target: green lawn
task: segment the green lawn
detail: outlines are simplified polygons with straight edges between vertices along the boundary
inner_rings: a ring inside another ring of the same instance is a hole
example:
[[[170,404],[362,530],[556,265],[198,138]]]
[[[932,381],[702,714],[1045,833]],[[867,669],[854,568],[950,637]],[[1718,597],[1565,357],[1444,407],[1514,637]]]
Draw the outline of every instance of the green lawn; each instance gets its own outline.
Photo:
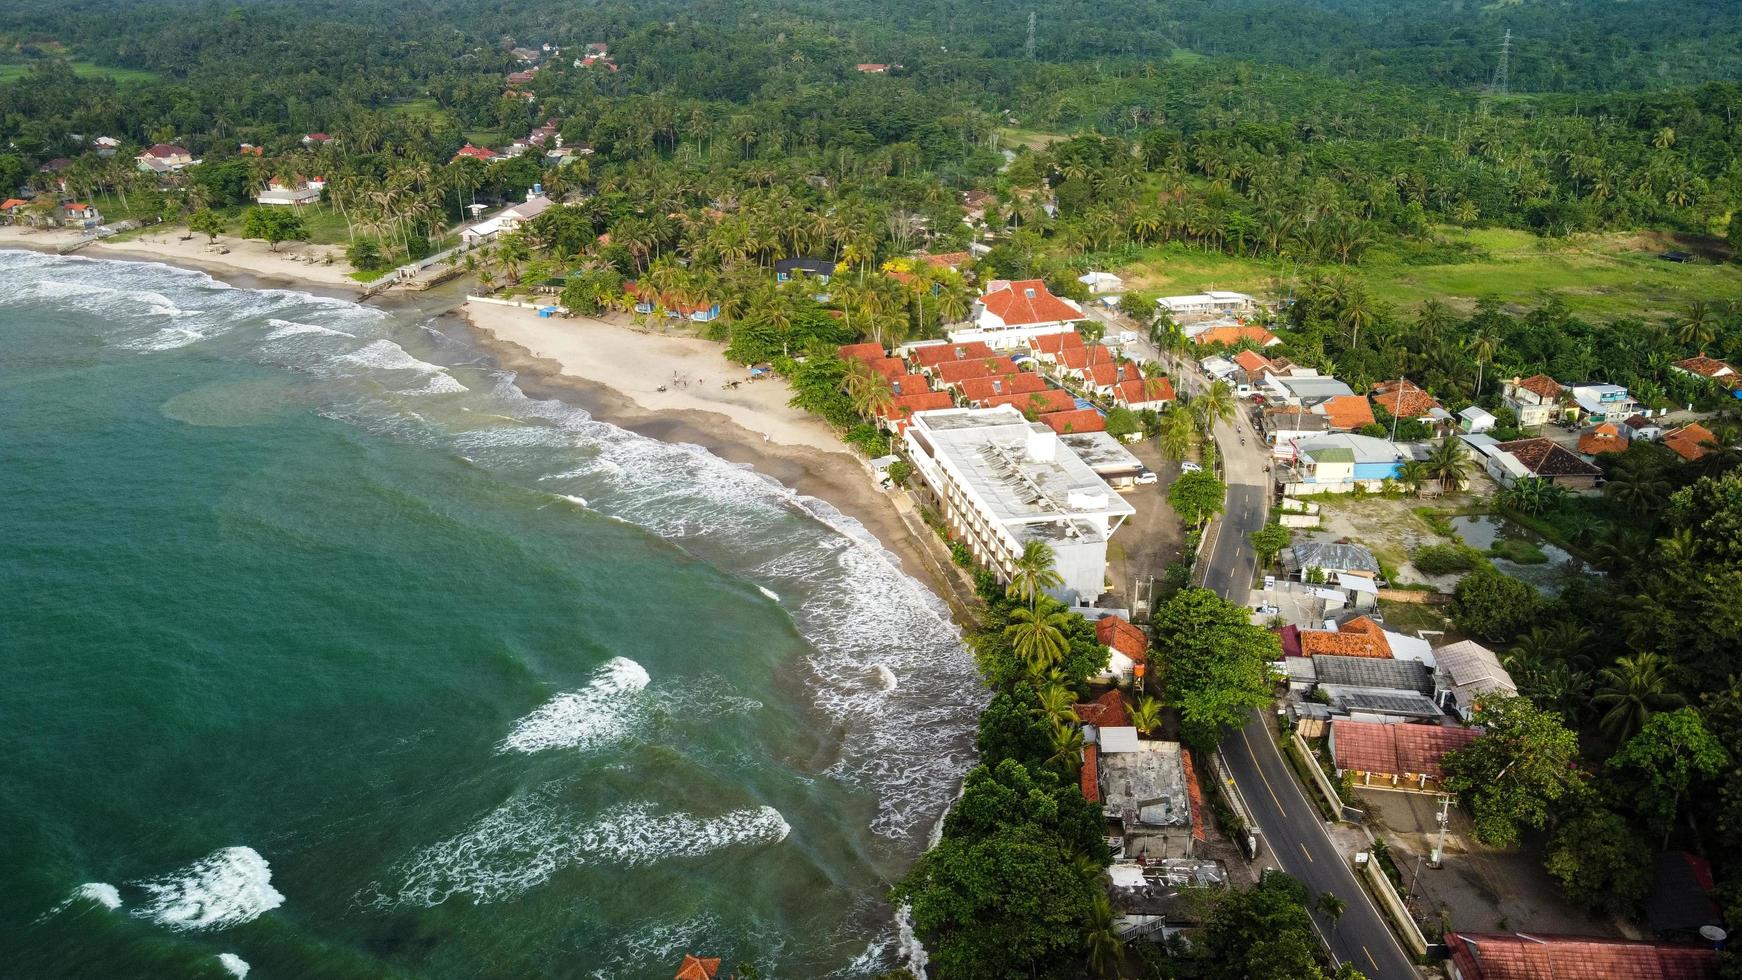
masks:
[[[1437,233],[1446,242],[1471,246],[1470,261],[1425,265],[1406,264],[1397,250],[1381,246],[1370,251],[1358,265],[1345,268],[1364,279],[1376,298],[1410,308],[1432,297],[1464,309],[1490,294],[1517,308],[1535,306],[1550,296],[1558,296],[1577,312],[1600,317],[1655,316],[1673,313],[1695,299],[1742,299],[1742,274],[1736,266],[1703,261],[1681,264],[1662,261],[1655,256],[1670,245],[1648,234],[1581,235],[1567,240],[1543,240],[1526,232],[1501,229],[1439,229]],[[1287,281],[1303,278],[1312,268],[1273,259],[1238,258],[1172,244],[1146,250],[1139,260],[1116,269],[1130,288],[1167,295],[1197,292],[1212,288],[1275,295]]]
[[[74,73],[81,77],[106,77],[120,83],[156,81],[160,76],[154,73],[142,70],[102,66],[88,61],[74,60],[69,63]],[[0,83],[13,82],[25,77],[33,63],[8,63],[0,65]]]

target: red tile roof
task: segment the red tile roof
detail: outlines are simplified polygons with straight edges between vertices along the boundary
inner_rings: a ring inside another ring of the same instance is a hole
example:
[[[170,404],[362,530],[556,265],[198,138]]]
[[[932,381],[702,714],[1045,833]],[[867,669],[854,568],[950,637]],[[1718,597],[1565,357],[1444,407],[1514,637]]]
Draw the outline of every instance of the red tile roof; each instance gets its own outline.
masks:
[[[1545,400],[1552,401],[1558,398],[1562,390],[1562,386],[1552,378],[1542,374],[1538,374],[1516,382],[1517,386],[1532,393]]]
[[[1066,347],[1059,353],[1058,362],[1065,369],[1076,371],[1084,371],[1099,364],[1113,364],[1116,356],[1106,347],[1097,345],[1093,347]]]
[[[854,359],[868,361],[880,359],[886,356],[885,351],[881,344],[867,342],[841,346],[836,353],[843,359]]]
[[[1480,733],[1474,729],[1412,724],[1383,724],[1334,719],[1332,726],[1335,765],[1337,769],[1398,775],[1406,773],[1441,778],[1444,774],[1441,762],[1446,753],[1471,743]]]
[[[1254,350],[1247,349],[1241,351],[1232,358],[1234,363],[1250,374],[1255,374],[1271,368],[1272,364],[1268,358]]]
[[[1120,616],[1106,616],[1096,621],[1095,626],[1096,637],[1098,642],[1119,652],[1135,662],[1146,662],[1148,646],[1147,636],[1140,629]]]
[[[864,361],[873,371],[891,380],[905,376],[908,372],[906,362],[899,358],[886,358]]]
[[[1201,791],[1196,775],[1195,768],[1190,750],[1181,745],[1181,759],[1185,777],[1188,808],[1191,822],[1193,838],[1201,843],[1207,840]]]
[[[1383,382],[1375,386],[1370,394],[1373,402],[1395,417],[1402,419],[1413,419],[1427,416],[1432,409],[1440,407],[1436,399],[1412,382],[1405,380]]]
[[[1232,345],[1243,340],[1250,340],[1267,347],[1279,342],[1279,338],[1268,330],[1255,325],[1237,325],[1211,328],[1200,333],[1193,339],[1196,344],[1209,345],[1217,344]]]
[[[1066,349],[1086,349],[1086,343],[1081,334],[1072,330],[1033,337],[1029,341],[1029,346],[1038,353],[1057,354]]]
[[[987,408],[1009,404],[1026,414],[1033,407],[1038,415],[1060,412],[1073,411],[1076,407],[1075,398],[1068,392],[1055,388],[1042,391],[995,396],[981,401],[981,406]],[[1035,401],[1037,397],[1040,400],[1038,406]]]
[[[958,269],[967,264],[972,260],[969,252],[952,252],[951,253],[929,254],[918,257],[927,263],[935,267],[953,269]]]
[[[939,391],[920,391],[914,393],[895,396],[885,414],[885,418],[892,421],[904,419],[915,412],[951,408],[954,403],[950,393]]]
[[[1359,616],[1340,625],[1337,631],[1301,631],[1300,644],[1302,654],[1309,657],[1320,655],[1353,656],[1380,659],[1391,659],[1393,655],[1381,627],[1365,616]]]
[[[990,358],[996,356],[994,351],[982,341],[974,341],[961,344],[939,344],[915,348],[912,352],[911,357],[915,364],[925,368],[949,361]]]
[[[1079,309],[1050,293],[1043,280],[1033,279],[1010,282],[994,281],[990,290],[980,300],[987,311],[999,317],[1006,325],[1013,326],[1060,322],[1069,322],[1083,319],[1084,315]]]
[[[1117,689],[1105,693],[1091,702],[1074,704],[1073,709],[1079,720],[1084,724],[1090,724],[1100,727],[1121,727],[1129,725],[1129,716],[1123,697]]]
[[[719,970],[721,963],[721,959],[716,957],[701,958],[686,954],[673,980],[714,980]]]
[[[969,378],[956,385],[956,389],[967,402],[978,404],[986,399],[1001,395],[1034,393],[1046,390],[1047,385],[1044,379],[1033,373],[1019,372],[992,377]]]
[[[1582,433],[1578,442],[1578,451],[1583,454],[1592,456],[1610,452],[1625,452],[1629,445],[1629,441],[1620,435],[1618,427],[1611,423],[1604,423]]]
[[[10,211],[17,207],[27,206],[30,202],[26,200],[17,198],[9,198],[0,204],[0,211]]]
[[[1600,474],[1601,470],[1579,458],[1576,454],[1546,438],[1531,438],[1496,444],[1495,448],[1500,451],[1510,453],[1535,476],[1547,477],[1564,476],[1594,476]]]
[[[1158,401],[1171,402],[1175,400],[1175,392],[1169,379],[1162,377],[1152,379],[1135,379],[1124,381],[1115,387],[1114,398],[1122,404],[1141,404]]]
[[[494,159],[499,155],[487,148],[476,147],[468,143],[455,153],[455,159],[464,157],[487,161]]]
[[[1716,980],[1720,973],[1717,951],[1703,946],[1680,946],[1597,937],[1544,934],[1483,934],[1451,932],[1445,936],[1454,966],[1462,980]]]
[[[908,373],[890,379],[892,389],[897,396],[931,392],[929,382],[924,376],[912,373]]]
[[[1688,461],[1695,461],[1707,455],[1712,449],[1704,443],[1716,442],[1716,436],[1708,429],[1696,421],[1665,433],[1661,441],[1679,456]]]
[[[1366,399],[1355,395],[1334,396],[1315,407],[1315,413],[1324,415],[1334,428],[1354,430],[1376,422],[1371,406]]]
[[[1133,365],[1122,365],[1108,360],[1090,366],[1087,370],[1087,379],[1099,387],[1111,387],[1125,380],[1141,378],[1140,372]]]
[[[143,155],[158,158],[164,158],[176,156],[191,156],[188,150],[178,145],[158,143],[145,150]]]
[[[1079,775],[1080,781],[1079,789],[1085,800],[1091,803],[1100,802],[1098,779],[1098,746],[1094,743],[1085,743],[1082,750],[1083,758]]]
[[[1105,430],[1105,418],[1094,409],[1081,409],[1070,411],[1045,414],[1039,417],[1039,421],[1043,422],[1060,434],[1081,433]]]
[[[1716,378],[1722,374],[1728,374],[1732,376],[1736,373],[1729,363],[1702,354],[1675,362],[1673,366],[1688,372],[1708,378]]]
[[[970,379],[1017,373],[1019,368],[1009,357],[994,357],[945,362],[932,367],[932,373],[942,384],[952,384]]]

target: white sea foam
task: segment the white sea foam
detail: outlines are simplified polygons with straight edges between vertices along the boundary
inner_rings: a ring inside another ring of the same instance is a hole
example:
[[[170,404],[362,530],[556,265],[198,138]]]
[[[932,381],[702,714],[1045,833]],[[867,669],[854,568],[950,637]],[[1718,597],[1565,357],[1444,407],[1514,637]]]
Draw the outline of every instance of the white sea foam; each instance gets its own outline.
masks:
[[[66,898],[40,917],[37,921],[42,921],[67,909],[80,902],[89,902],[111,911],[118,909],[123,903],[118,889],[113,885],[103,882],[92,882],[79,885]]]
[[[257,851],[245,846],[234,846],[221,849],[171,874],[136,883],[151,895],[151,899],[133,913],[178,931],[226,928],[248,922],[284,903],[284,896],[270,885],[270,867]]]
[[[560,694],[516,722],[512,732],[498,745],[498,751],[534,752],[562,748],[589,749],[618,740],[628,734],[638,718],[640,705],[634,696],[649,685],[650,677],[642,666],[626,657],[615,657],[596,671],[592,680],[585,688]]]
[[[577,495],[561,494],[557,494],[558,497],[584,509],[588,507],[588,501],[583,497]]]
[[[414,395],[459,394],[469,390],[465,385],[444,371],[430,375],[427,383],[421,388],[404,391],[403,394]]]
[[[245,978],[251,970],[250,965],[238,955],[230,953],[220,953],[217,957],[224,968],[236,978]]]
[[[122,347],[135,350],[160,351],[173,349],[190,345],[206,339],[206,334],[199,330],[185,327],[168,327],[142,338],[123,343]]]
[[[267,323],[274,328],[265,336],[265,340],[278,340],[297,335],[316,335],[355,338],[355,334],[316,324],[295,322],[271,317]]]
[[[424,373],[435,373],[443,370],[440,366],[417,359],[408,353],[396,342],[380,338],[357,350],[339,356],[334,360],[381,370],[409,370]]]
[[[895,691],[898,686],[898,677],[887,665],[879,663],[873,666],[873,672],[877,677],[882,689],[886,691]]]
[[[778,603],[780,599],[779,595],[772,590],[766,587],[758,585],[757,587],[760,592],[769,599]]]
[[[632,867],[648,866],[667,859],[699,857],[731,846],[779,843],[790,833],[790,826],[772,806],[749,807],[706,818],[682,812],[661,813],[644,803],[615,807],[586,822],[574,822],[568,809],[548,793],[537,792],[517,797],[501,805],[464,832],[419,851],[398,867],[405,880],[394,893],[377,895],[376,905],[407,904],[433,906],[461,894],[483,904],[509,899],[544,882],[566,868],[587,864],[610,864]]]

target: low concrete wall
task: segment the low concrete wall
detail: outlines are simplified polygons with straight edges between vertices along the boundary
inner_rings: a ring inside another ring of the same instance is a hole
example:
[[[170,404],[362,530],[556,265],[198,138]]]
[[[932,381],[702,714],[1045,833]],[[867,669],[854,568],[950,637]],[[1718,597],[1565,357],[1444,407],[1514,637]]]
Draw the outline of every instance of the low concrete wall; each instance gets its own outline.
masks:
[[[1291,734],[1290,739],[1298,758],[1303,761],[1312,778],[1314,785],[1333,813],[1342,814],[1344,810],[1344,805],[1332,783],[1319,764],[1317,758],[1298,730]]]
[[[1380,907],[1391,920],[1406,944],[1417,957],[1425,955],[1428,947],[1426,939],[1390,880],[1377,861],[1369,855],[1368,860],[1356,867],[1357,873],[1364,873],[1372,891],[1378,899]]]
[[[1444,605],[1450,602],[1452,596],[1443,593],[1419,590],[1387,589],[1380,589],[1377,594],[1380,599],[1394,602],[1416,604]]]
[[[511,307],[537,310],[552,306],[556,306],[559,312],[567,312],[553,300],[540,302],[473,295],[468,294],[466,302],[476,302]]]

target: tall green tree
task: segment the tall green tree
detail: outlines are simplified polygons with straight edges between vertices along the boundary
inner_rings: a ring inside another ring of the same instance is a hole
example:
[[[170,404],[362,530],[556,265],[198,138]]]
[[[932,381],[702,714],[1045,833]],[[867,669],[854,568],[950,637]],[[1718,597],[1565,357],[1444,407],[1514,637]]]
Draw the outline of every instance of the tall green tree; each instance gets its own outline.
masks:
[[[1548,822],[1556,804],[1584,786],[1584,775],[1578,767],[1578,737],[1556,716],[1519,697],[1485,696],[1477,707],[1474,722],[1484,733],[1465,746],[1447,754],[1442,763],[1447,791],[1457,794],[1472,816],[1477,840],[1500,847],[1516,844],[1522,828],[1541,828]]]
[[[1690,706],[1653,715],[1607,762],[1631,808],[1643,818],[1649,828],[1663,835],[1665,849],[1676,817],[1691,791],[1714,779],[1728,767],[1732,760],[1722,744],[1706,727],[1699,713]]]
[[[1154,633],[1154,659],[1159,660],[1159,677],[1167,704],[1181,712],[1183,736],[1195,747],[1213,747],[1227,730],[1243,724],[1253,710],[1266,706],[1272,697],[1271,663],[1280,658],[1280,642],[1274,634],[1250,623],[1246,608],[1226,601],[1207,589],[1189,588],[1176,593],[1151,616]]]

